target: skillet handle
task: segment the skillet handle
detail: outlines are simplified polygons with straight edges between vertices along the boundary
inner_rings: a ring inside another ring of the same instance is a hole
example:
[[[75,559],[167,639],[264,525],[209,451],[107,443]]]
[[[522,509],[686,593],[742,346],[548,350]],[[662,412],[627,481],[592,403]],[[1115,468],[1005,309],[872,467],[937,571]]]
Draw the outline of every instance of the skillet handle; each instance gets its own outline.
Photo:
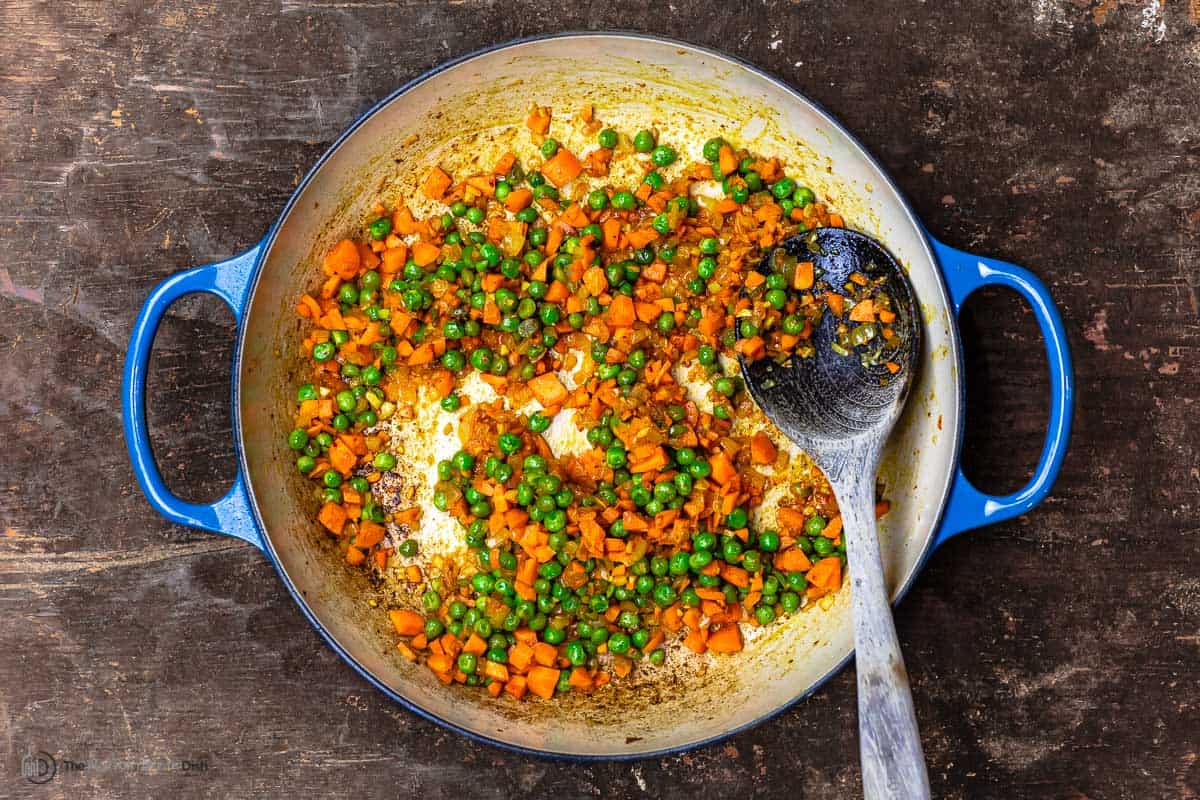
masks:
[[[1048,359],[1050,390],[1049,421],[1042,451],[1030,481],[1020,491],[1004,496],[987,495],[973,486],[958,466],[936,543],[937,547],[960,532],[1014,517],[1030,510],[1044,499],[1052,487],[1061,467],[1070,434],[1073,402],[1074,380],[1068,344],[1061,318],[1045,285],[1028,270],[1003,261],[973,255],[950,247],[930,237],[930,241],[943,269],[957,317],[966,298],[977,289],[990,285],[1005,286],[1019,293],[1029,302],[1041,330]]]
[[[123,375],[122,398],[124,433],[134,472],[148,501],[162,515],[173,522],[239,538],[263,550],[264,546],[253,515],[241,466],[229,491],[221,498],[210,504],[189,503],[172,494],[164,483],[152,453],[145,411],[146,374],[152,344],[162,317],[173,302],[187,294],[202,292],[218,295],[230,308],[240,326],[250,280],[264,243],[260,242],[249,250],[230,259],[176,274],[159,284],[145,301],[134,324]]]

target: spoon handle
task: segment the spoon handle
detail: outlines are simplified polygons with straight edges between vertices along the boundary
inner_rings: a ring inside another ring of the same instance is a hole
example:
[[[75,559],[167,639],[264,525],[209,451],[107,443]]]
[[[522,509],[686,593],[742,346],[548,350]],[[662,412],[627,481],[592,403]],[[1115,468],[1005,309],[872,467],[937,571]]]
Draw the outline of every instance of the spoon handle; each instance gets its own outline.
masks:
[[[925,800],[931,796],[908,678],[898,641],[883,573],[874,511],[874,468],[851,470],[834,487],[843,517],[843,535],[846,540],[855,628],[855,660],[857,676],[860,753],[864,792],[866,800],[902,799]]]

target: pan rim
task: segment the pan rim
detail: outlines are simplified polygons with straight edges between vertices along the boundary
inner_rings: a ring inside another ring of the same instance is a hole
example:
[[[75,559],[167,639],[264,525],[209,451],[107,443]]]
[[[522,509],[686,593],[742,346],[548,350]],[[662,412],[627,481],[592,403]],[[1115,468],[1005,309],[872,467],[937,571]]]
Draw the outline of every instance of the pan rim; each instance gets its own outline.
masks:
[[[417,87],[450,70],[480,58],[535,43],[566,39],[630,39],[667,45],[718,60],[751,73],[790,95],[794,100],[811,108],[856,151],[856,155],[875,169],[898,200],[906,220],[919,234],[927,261],[936,268],[942,308],[953,309],[945,274],[932,246],[929,233],[889,173],[861,142],[825,108],[770,72],[736,56],[674,38],[634,31],[605,30],[601,31],[565,31],[510,40],[482,48],[437,65],[394,90],[363,113],[340,134],[304,176],[264,237],[247,288],[245,308],[251,308],[266,263],[282,226],[299,201],[301,195],[327,161],[373,116]],[[853,649],[797,695],[754,719],[711,736],[652,750],[613,754],[536,748],[517,744],[454,723],[399,693],[370,671],[323,624],[282,565],[261,514],[243,443],[242,397],[240,377],[246,343],[246,320],[244,316],[237,330],[233,363],[233,426],[235,447],[253,515],[265,551],[299,610],[332,649],[361,676],[390,699],[419,716],[470,739],[513,752],[554,760],[581,762],[604,761],[629,761],[667,756],[714,744],[766,722],[818,691],[854,657]],[[956,423],[953,433],[953,456],[936,505],[937,510],[920,553],[893,598],[893,606],[906,595],[935,548],[954,480],[954,466],[959,463],[964,430],[965,392],[962,347],[958,326],[952,323],[947,326],[954,371]]]

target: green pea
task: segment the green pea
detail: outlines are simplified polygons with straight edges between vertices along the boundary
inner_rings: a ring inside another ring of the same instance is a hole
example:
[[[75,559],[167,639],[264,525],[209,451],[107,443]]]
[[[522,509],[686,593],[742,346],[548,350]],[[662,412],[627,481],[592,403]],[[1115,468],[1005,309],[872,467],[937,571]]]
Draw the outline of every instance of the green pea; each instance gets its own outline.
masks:
[[[723,139],[718,137],[707,140],[704,144],[702,151],[705,159],[710,162],[717,161],[720,155],[720,149],[725,143]]]
[[[676,323],[673,313],[665,311],[659,317],[656,324],[660,333],[667,334],[674,330]]]
[[[792,200],[796,207],[803,208],[815,201],[815,193],[809,188],[805,186],[797,186],[792,195]]]
[[[380,452],[375,455],[373,459],[373,465],[377,470],[384,471],[388,471],[394,468],[397,462],[396,457],[390,453],[384,452]]]
[[[731,563],[736,563],[743,551],[743,547],[740,541],[734,537],[729,537],[724,540],[722,544],[722,556],[725,561]]]
[[[477,658],[475,654],[469,653],[461,653],[457,659],[457,666],[460,671],[468,675],[474,674],[477,667]]]
[[[472,207],[467,210],[466,215],[467,220],[473,224],[481,224],[484,220],[486,215],[484,209],[477,207]]]
[[[735,530],[741,529],[746,527],[748,523],[748,515],[744,508],[736,508],[726,516],[726,526]]]
[[[762,555],[757,551],[746,551],[742,557],[742,567],[750,572],[758,572],[762,567]]]
[[[387,217],[381,217],[369,223],[368,228],[370,234],[373,239],[380,240],[386,238],[392,229],[391,220]]]
[[[288,438],[288,443],[290,448],[296,451],[303,450],[308,443],[309,437],[307,433],[302,429],[297,428],[290,432]]]
[[[595,189],[588,194],[587,201],[589,206],[594,210],[601,210],[608,206],[609,200],[608,196],[604,190],[600,189]]]
[[[613,194],[611,201],[613,207],[619,210],[633,210],[637,204],[635,196],[630,192],[622,190]]]
[[[786,304],[787,300],[787,293],[780,289],[771,289],[766,292],[765,297],[768,304],[778,310],[782,310]]]
[[[804,527],[805,534],[810,537],[817,537],[824,531],[827,525],[827,520],[823,517],[819,515],[815,515],[806,520]]]
[[[468,472],[473,468],[475,459],[472,455],[464,450],[459,450],[452,456],[452,462],[455,468],[464,473]]]
[[[701,253],[705,255],[714,255],[720,250],[720,243],[718,239],[714,237],[706,237],[701,240],[698,246]]]
[[[401,542],[398,547],[398,551],[401,556],[408,557],[412,557],[417,555],[419,547],[417,542],[415,539],[409,538]],[[462,608],[465,614],[465,604]]]
[[[823,557],[827,557],[833,554],[836,548],[829,539],[823,536],[818,536],[813,539],[813,547],[817,555]]]
[[[772,185],[771,192],[775,198],[781,201],[789,199],[796,187],[796,183],[792,178],[784,177]]]
[[[315,458],[306,454],[298,457],[296,465],[299,472],[306,475],[311,472],[315,467]]]
[[[455,373],[459,372],[465,367],[466,359],[461,350],[451,349],[445,352],[441,358],[442,366],[448,370]]]
[[[312,358],[318,362],[326,362],[333,358],[336,348],[332,342],[321,342],[314,345],[312,349]]]
[[[676,151],[668,145],[660,145],[655,147],[651,152],[651,160],[654,165],[658,167],[664,167],[673,163],[677,157]]]
[[[328,488],[335,489],[341,486],[343,479],[340,473],[331,469],[326,471],[322,477],[323,484]]]
[[[456,394],[453,393],[441,399],[440,404],[441,407],[444,411],[451,412],[457,411],[460,407],[461,401],[460,397]]]
[[[774,609],[771,605],[761,604],[755,608],[755,616],[760,625],[768,625],[774,621],[776,617]]]
[[[677,592],[669,583],[661,582],[656,585],[653,592],[653,600],[659,606],[664,608],[674,603],[677,597]]]
[[[629,650],[631,643],[629,636],[623,632],[617,632],[610,636],[607,643],[609,652],[619,655],[623,654]]]
[[[768,530],[760,533],[758,539],[758,545],[759,549],[765,552],[777,552],[781,543],[779,533],[773,530]]]
[[[607,128],[600,131],[598,135],[598,144],[603,148],[608,149],[612,149],[616,147],[618,142],[618,135],[616,131],[610,128]]]
[[[651,152],[655,147],[655,136],[650,130],[640,130],[634,135],[633,143],[635,151],[642,153]]]
[[[610,446],[606,451],[606,462],[609,467],[616,469],[626,466],[627,461],[626,451],[623,446]]]

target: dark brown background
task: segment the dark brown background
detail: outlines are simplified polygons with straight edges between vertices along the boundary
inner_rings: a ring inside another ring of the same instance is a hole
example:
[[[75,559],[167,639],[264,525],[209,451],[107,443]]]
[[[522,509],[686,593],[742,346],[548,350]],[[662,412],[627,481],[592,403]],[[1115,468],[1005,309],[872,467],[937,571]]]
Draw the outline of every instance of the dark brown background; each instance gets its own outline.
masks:
[[[883,160],[933,231],[953,244],[1029,265],[1049,284],[1064,314],[1079,374],[1074,442],[1053,497],[1025,518],[962,536],[939,551],[898,613],[936,796],[954,798],[1177,798],[1200,794],[1200,582],[1196,400],[1200,234],[1200,0],[983,0],[812,2],[453,2],[117,2],[0,0],[0,583],[0,796],[216,797],[382,793],[429,798],[480,796],[854,797],[858,792],[853,673],[848,669],[806,703],[720,746],[635,764],[569,765],[517,756],[450,735],[387,702],[333,655],[306,624],[262,555],[247,545],[166,524],[137,491],[122,444],[117,387],[131,321],[150,287],[174,271],[231,255],[257,241],[306,169],[363,109],[421,71],[480,46],[550,30],[617,27],[659,32],[726,50],[772,70],[833,111]],[[159,331],[151,381],[151,415],[163,471],[186,498],[216,498],[233,471],[227,403],[233,319],[216,299],[180,302]],[[1014,489],[1028,474],[1041,440],[1047,393],[1040,341],[1028,310],[1008,294],[975,297],[963,322],[970,357],[968,469],[986,489]],[[38,788],[20,779],[20,757],[32,749],[75,760],[205,758],[208,769],[192,776],[146,764],[138,775],[77,771]]]

